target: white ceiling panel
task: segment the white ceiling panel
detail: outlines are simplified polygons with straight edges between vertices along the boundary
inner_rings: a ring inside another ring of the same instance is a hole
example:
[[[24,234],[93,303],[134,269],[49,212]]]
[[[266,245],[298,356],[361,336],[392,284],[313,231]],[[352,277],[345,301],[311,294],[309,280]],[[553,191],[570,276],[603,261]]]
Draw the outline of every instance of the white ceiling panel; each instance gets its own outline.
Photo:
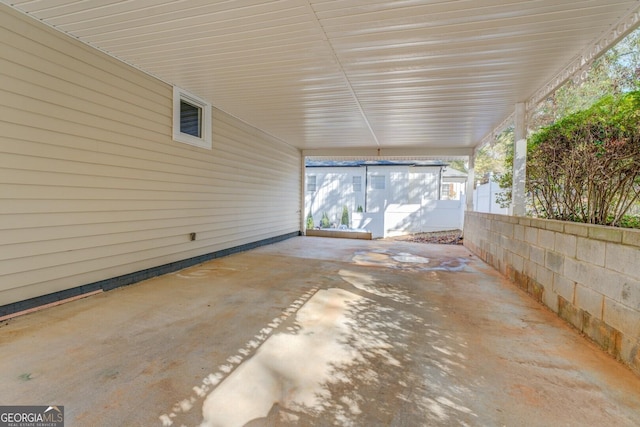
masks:
[[[166,81],[198,94],[218,107],[298,148],[310,150],[371,149],[411,150],[415,152],[469,149],[475,147],[513,112],[515,103],[526,101],[539,92],[603,38],[607,43],[629,31],[629,21],[635,26],[640,0],[280,0],[272,1],[250,0],[40,0],[18,1],[1,0],[15,8]]]

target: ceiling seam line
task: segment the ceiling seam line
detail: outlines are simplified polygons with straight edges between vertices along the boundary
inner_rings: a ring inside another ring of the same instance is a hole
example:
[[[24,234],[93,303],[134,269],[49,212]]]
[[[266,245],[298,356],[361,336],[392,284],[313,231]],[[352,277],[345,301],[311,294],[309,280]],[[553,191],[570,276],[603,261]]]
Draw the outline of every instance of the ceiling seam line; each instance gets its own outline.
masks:
[[[311,0],[306,0],[305,3],[310,13],[313,17],[316,25],[321,32],[324,40],[328,46],[331,54],[338,65],[339,71],[346,83],[347,87],[359,110],[362,117],[378,148],[380,148],[380,142],[368,118],[360,101],[359,100],[350,80],[347,75],[342,64],[337,55],[335,49],[328,36],[310,1]]]

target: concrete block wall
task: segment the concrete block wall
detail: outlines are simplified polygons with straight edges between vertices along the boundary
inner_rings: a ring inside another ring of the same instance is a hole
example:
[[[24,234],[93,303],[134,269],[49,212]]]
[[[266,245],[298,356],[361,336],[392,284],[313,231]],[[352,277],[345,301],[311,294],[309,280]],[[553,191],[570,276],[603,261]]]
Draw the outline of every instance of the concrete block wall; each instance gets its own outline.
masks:
[[[465,246],[520,287],[589,337],[610,354],[629,366],[636,374],[640,375],[640,230],[635,230],[558,221],[472,212],[465,212],[464,241]]]

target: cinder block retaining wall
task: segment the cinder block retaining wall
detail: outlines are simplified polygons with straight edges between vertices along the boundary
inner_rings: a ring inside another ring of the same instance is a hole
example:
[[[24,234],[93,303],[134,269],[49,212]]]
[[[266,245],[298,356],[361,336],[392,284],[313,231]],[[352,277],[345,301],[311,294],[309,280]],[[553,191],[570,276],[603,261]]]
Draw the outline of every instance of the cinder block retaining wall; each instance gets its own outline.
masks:
[[[486,262],[514,281],[517,286],[526,291],[534,298],[548,307],[600,345],[603,349],[629,366],[636,374],[640,375],[640,230],[634,230],[557,221],[472,212],[465,212],[464,245]]]

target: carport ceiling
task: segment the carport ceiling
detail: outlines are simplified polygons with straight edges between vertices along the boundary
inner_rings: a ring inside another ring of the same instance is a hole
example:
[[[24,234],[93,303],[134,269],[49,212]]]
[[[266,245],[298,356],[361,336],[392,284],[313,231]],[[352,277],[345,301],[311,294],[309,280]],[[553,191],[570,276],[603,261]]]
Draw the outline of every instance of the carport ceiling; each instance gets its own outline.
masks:
[[[300,149],[407,148],[415,149],[445,148],[464,149],[476,146],[513,112],[515,103],[528,101],[582,54],[629,19],[640,5],[639,0],[359,0],[184,0],[51,0],[3,1],[50,25],[170,83],[175,84],[211,101],[213,105]]]

